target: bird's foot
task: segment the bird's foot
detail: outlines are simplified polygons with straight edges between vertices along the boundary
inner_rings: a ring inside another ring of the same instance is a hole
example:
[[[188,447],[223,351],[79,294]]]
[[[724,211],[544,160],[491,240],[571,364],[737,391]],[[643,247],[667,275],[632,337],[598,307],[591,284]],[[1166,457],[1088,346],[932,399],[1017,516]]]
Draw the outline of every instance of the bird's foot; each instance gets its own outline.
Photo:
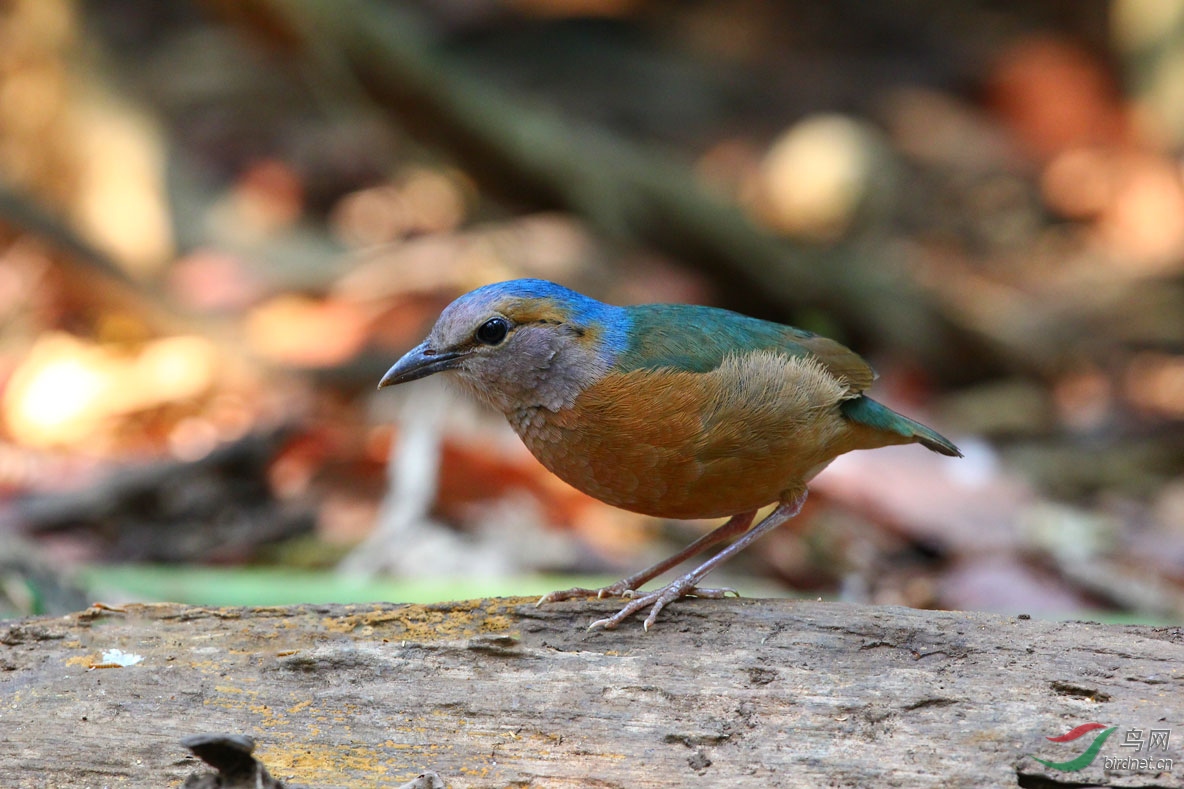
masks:
[[[643,627],[647,632],[655,622],[660,612],[671,602],[689,596],[716,599],[721,599],[729,595],[740,596],[733,588],[703,588],[695,586],[693,577],[684,576],[655,591],[639,595],[634,589],[627,596],[633,599],[616,614],[610,617],[596,621],[589,625],[588,630],[599,628],[609,630],[614,629],[624,621],[642,609],[652,605],[652,609],[643,623]]]
[[[636,592],[629,583],[629,579],[624,579],[611,585],[595,589],[591,589],[580,587],[575,587],[565,590],[557,590],[544,595],[537,601],[536,606],[565,600],[594,598],[599,599],[607,597],[632,597]]]

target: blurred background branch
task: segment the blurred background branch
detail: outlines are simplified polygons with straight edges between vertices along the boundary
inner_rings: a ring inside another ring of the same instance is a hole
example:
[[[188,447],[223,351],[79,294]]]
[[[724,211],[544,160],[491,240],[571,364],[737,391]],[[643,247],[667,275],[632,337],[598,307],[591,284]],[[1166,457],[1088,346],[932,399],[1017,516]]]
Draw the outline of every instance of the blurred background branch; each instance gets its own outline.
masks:
[[[212,3],[261,38],[284,28],[299,42],[299,52],[335,80],[328,89],[341,93],[360,84],[393,118],[411,128],[422,143],[444,149],[478,180],[483,190],[531,210],[564,210],[576,213],[600,233],[623,244],[649,246],[703,272],[726,289],[728,298],[752,312],[787,315],[805,303],[814,304],[857,330],[909,348],[925,361],[934,361],[948,344],[948,324],[898,269],[896,261],[855,240],[834,246],[800,244],[763,231],[723,194],[713,193],[686,162],[660,146],[643,144],[609,128],[558,113],[477,77],[450,55],[414,7],[355,0],[345,4],[330,2],[260,2],[253,13],[239,4]],[[891,157],[883,146],[856,155]],[[890,168],[886,160],[875,167]]]

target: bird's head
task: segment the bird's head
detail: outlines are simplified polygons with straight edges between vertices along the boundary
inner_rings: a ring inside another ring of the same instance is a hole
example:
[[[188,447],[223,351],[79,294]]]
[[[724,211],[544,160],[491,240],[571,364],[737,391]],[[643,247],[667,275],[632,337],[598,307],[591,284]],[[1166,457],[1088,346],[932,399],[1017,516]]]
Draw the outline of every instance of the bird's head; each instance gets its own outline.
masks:
[[[455,371],[460,382],[477,397],[504,413],[538,405],[556,411],[570,405],[582,389],[605,373],[626,344],[627,321],[624,311],[544,280],[520,279],[489,285],[467,293],[446,307],[424,341],[407,353],[380,379],[379,388],[415,380],[438,372]]]

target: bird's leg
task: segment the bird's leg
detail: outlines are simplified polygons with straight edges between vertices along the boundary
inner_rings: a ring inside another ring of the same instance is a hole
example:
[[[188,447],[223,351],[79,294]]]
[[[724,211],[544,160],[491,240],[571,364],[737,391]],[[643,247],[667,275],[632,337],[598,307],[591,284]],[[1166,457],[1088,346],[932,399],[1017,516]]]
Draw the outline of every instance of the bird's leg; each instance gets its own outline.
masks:
[[[758,524],[730,545],[692,571],[678,578],[659,590],[636,597],[612,617],[595,621],[589,626],[589,630],[597,628],[614,629],[623,621],[644,608],[652,605],[652,609],[642,625],[647,630],[654,624],[658,615],[666,605],[682,597],[695,594],[696,586],[707,574],[768,532],[786,522],[800,512],[808,493],[804,488],[791,499],[784,501]]]
[[[743,533],[749,526],[755,516],[755,511],[735,515],[722,525],[698,539],[677,553],[654,565],[611,585],[597,589],[589,589],[578,587],[549,593],[540,598],[537,605],[565,600],[593,597],[597,598],[630,595],[645,583],[715,544]],[[729,590],[706,590],[699,590],[699,597],[723,597]]]

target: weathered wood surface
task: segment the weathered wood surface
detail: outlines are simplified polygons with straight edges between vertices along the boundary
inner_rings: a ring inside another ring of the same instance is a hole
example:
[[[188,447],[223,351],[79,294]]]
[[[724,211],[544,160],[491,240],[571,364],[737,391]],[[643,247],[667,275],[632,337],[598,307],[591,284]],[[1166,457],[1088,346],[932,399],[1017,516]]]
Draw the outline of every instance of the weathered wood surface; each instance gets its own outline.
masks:
[[[584,624],[613,610],[614,601],[563,603],[539,609],[526,600],[495,599],[432,605],[376,605],[227,609],[148,604],[0,624],[0,783],[5,787],[172,787],[202,768],[178,743],[189,734],[228,732],[253,735],[260,742],[256,754],[277,779],[317,787],[396,786],[429,769],[438,772],[450,787],[851,786],[1184,786],[1184,633],[1179,629],[1046,622],[989,615],[778,600],[699,600],[674,605],[648,634],[634,623],[613,632],[585,632]],[[1175,760],[1173,770],[1106,770],[1103,756],[1132,755],[1120,746],[1125,729],[1170,729],[1168,748],[1150,755]],[[1066,761],[1083,752],[1092,735],[1061,745],[1044,739],[1091,721],[1119,728],[1090,768],[1057,773],[1030,756]],[[111,648],[143,656],[141,663],[121,668],[98,668]]]

